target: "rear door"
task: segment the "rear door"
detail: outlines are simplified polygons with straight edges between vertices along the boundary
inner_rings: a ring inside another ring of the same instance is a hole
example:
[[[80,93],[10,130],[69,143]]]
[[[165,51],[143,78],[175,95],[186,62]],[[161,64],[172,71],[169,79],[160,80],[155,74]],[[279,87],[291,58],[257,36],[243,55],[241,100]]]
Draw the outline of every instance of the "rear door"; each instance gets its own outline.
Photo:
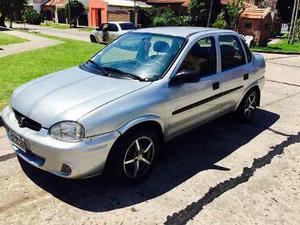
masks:
[[[224,112],[233,110],[240,99],[245,88],[248,84],[249,80],[249,74],[251,71],[251,66],[248,65],[246,55],[242,46],[242,43],[239,37],[233,34],[228,35],[220,35],[218,38],[218,45],[220,54],[221,68],[220,77],[221,87],[221,92],[222,96],[221,99],[220,112]]]

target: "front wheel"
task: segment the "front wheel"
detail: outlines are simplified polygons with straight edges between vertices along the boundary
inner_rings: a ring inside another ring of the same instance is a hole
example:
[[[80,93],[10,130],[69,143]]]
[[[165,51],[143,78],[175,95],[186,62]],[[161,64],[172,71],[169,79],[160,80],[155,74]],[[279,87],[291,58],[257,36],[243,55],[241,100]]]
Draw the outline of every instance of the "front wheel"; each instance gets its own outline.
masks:
[[[236,114],[239,119],[243,122],[250,122],[253,118],[255,114],[258,103],[258,92],[255,90],[251,90],[245,95],[238,108],[236,111]]]
[[[97,43],[97,41],[95,37],[96,36],[91,35],[90,38],[91,42],[93,43]]]
[[[125,135],[120,142],[116,144],[112,150],[112,153],[109,158],[109,164],[108,171],[111,175],[113,180],[117,181],[126,182],[131,182],[138,181],[144,178],[149,174],[158,155],[159,149],[159,141],[157,135],[153,132],[145,130],[146,131],[140,130],[135,132],[131,132]]]

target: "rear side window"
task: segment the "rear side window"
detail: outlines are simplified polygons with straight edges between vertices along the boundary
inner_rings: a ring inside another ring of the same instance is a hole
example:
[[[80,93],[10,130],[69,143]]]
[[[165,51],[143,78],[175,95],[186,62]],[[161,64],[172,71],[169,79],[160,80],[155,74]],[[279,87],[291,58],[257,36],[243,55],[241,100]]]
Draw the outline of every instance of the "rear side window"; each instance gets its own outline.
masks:
[[[244,51],[243,50],[239,40],[237,37],[231,35],[228,35],[224,36],[220,36],[219,38],[221,54],[222,70],[223,71],[238,67],[245,64],[246,63]]]
[[[246,43],[243,41],[242,42],[244,47],[246,51],[246,54],[248,62],[249,64],[252,60],[252,54]]]
[[[135,24],[129,23],[121,23],[119,24],[122,30],[130,30],[135,29],[137,28],[133,25]]]

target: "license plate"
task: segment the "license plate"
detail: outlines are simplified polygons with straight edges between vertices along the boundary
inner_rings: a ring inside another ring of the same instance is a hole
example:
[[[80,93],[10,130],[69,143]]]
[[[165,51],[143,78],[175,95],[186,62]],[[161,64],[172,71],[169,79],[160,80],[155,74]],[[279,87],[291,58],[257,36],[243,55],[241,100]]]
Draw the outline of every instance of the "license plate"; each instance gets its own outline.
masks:
[[[16,146],[19,149],[26,153],[26,144],[24,138],[21,137],[12,131],[10,129],[8,132],[8,136],[11,141],[12,145]]]

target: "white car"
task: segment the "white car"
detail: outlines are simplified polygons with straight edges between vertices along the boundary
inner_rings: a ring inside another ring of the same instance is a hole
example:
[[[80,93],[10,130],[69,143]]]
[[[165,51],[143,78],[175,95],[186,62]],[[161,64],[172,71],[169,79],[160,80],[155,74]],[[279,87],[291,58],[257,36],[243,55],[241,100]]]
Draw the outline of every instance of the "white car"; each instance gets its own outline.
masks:
[[[91,42],[96,43],[109,43],[111,42],[118,37],[129,31],[137,29],[133,23],[129,22],[107,22],[109,23],[104,23],[99,26],[99,28],[98,28],[90,34],[90,38]]]

